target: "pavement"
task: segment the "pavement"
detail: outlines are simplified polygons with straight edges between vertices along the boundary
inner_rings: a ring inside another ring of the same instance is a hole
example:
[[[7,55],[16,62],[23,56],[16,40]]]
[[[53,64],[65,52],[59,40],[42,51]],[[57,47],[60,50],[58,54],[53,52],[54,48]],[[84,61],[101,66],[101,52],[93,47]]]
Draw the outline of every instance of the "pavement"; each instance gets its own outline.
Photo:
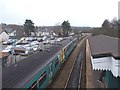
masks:
[[[102,72],[102,71],[97,70],[93,70],[92,67],[91,59],[90,56],[91,58],[90,54],[91,56],[90,52],[90,48],[87,40],[86,45],[86,88],[105,88],[104,82],[98,82],[99,79]]]
[[[92,71],[93,75],[94,78],[93,79],[94,88],[105,88],[104,82],[100,82],[98,81],[100,76],[102,72],[102,71],[97,70],[94,70]]]

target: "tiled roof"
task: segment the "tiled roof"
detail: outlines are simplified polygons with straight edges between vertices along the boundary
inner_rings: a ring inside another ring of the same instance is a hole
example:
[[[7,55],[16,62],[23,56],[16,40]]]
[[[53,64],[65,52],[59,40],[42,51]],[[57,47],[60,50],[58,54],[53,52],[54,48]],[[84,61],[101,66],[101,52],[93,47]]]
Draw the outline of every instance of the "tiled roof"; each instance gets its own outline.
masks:
[[[4,32],[5,31],[8,33],[12,33],[13,31],[13,29],[11,28],[4,28]]]

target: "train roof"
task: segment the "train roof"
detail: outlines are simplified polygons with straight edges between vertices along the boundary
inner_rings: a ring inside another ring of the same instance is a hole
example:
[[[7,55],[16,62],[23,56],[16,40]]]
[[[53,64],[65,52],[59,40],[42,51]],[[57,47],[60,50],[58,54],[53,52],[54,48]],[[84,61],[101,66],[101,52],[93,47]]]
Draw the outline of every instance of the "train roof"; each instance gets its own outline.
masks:
[[[16,68],[14,64],[8,67],[3,67],[2,70],[2,88],[21,88],[25,83],[26,82],[29,80],[35,75],[47,64],[51,61],[54,56],[55,58],[55,55],[59,53],[61,49],[67,45],[67,44],[71,42],[71,39],[65,39],[67,40],[63,40],[61,43],[61,45],[57,46],[59,45],[51,46],[50,48],[50,52],[44,51],[36,53],[32,55],[25,59],[21,60],[22,61],[15,63],[17,64]],[[74,37],[71,38],[74,39]]]

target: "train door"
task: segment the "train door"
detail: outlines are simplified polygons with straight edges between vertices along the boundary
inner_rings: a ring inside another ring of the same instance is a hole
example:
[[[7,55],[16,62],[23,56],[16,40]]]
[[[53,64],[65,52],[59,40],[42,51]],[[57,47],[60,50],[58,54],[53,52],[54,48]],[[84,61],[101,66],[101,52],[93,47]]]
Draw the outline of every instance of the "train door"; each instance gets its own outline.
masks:
[[[52,78],[52,63],[50,63],[49,66],[49,79],[51,82]]]
[[[62,49],[62,55],[61,53],[62,58],[61,60],[63,64],[64,62],[64,57],[65,57],[64,53],[64,49]]]

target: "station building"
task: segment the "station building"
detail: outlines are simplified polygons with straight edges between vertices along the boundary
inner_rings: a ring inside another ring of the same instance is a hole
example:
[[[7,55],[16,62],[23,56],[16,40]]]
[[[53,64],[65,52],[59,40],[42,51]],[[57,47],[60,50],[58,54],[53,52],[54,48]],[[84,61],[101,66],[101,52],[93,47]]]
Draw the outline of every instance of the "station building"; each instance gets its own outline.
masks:
[[[102,78],[102,83],[104,83],[105,88],[120,88],[120,52],[119,43],[120,39],[104,35],[99,35],[95,36],[90,36],[87,41],[88,44],[90,48],[90,61],[92,65],[92,70],[95,71],[102,72],[100,71],[104,72],[104,74]],[[99,79],[101,76],[97,79],[99,80]]]

